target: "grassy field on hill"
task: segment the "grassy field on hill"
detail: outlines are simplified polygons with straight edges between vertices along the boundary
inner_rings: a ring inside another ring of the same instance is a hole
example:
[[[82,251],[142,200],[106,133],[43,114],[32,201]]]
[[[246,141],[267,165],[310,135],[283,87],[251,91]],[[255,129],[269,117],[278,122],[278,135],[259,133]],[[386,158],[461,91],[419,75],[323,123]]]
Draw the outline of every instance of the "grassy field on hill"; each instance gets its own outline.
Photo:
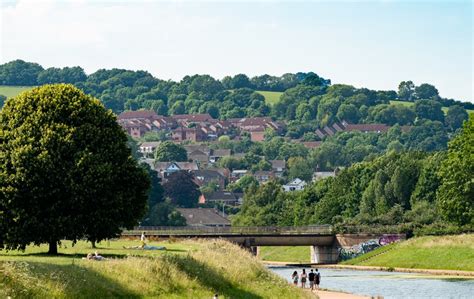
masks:
[[[259,258],[264,261],[290,262],[295,263],[310,263],[310,246],[263,246],[259,248]]]
[[[162,242],[153,242],[149,245],[166,245],[167,251],[146,251],[122,248],[139,244],[135,241],[114,241],[97,244],[99,253],[108,259],[104,261],[94,261],[81,259],[89,252],[93,251],[88,243],[80,242],[73,247],[70,242],[64,242],[59,256],[49,256],[43,253],[47,251],[46,246],[28,248],[25,252],[0,252],[0,298],[108,298],[115,297],[138,298],[148,297],[159,298],[211,298],[216,293],[222,298],[312,298],[310,294],[292,286],[268,270],[249,253],[237,246],[224,241],[211,240],[207,241],[182,241],[174,243]]]
[[[282,92],[264,91],[257,91],[257,92],[265,97],[265,102],[270,105],[272,105],[276,103],[280,100],[280,96],[284,93]]]
[[[474,234],[466,234],[468,235],[444,236],[428,236],[410,239],[406,241],[377,249],[369,253],[344,262],[342,264],[352,265],[373,266],[393,267],[423,269],[434,269],[457,270],[474,271]]]
[[[32,86],[0,86],[0,95],[4,95],[8,98],[13,97],[22,92],[22,91],[29,90],[33,88]]]

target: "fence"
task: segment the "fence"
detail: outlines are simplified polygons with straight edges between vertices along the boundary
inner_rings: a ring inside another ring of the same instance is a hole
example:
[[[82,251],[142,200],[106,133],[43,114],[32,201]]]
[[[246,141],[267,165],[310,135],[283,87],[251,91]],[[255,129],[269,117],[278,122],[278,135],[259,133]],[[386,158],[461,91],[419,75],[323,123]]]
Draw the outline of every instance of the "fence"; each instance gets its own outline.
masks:
[[[122,232],[122,236],[139,235],[143,232],[147,235],[151,236],[166,235],[260,235],[258,234],[264,235],[268,234],[275,235],[290,235],[299,234],[303,235],[306,234],[310,235],[315,234],[333,234],[333,228],[329,225],[321,225],[317,226],[285,227],[218,227],[196,226],[171,227],[155,226],[148,226],[136,227],[132,230]]]

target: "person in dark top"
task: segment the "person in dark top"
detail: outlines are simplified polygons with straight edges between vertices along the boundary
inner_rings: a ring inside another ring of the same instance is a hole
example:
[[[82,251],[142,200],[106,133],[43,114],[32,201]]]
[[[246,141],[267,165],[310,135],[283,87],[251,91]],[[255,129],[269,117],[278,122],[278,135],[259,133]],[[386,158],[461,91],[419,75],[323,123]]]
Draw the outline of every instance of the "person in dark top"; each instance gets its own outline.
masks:
[[[314,288],[315,272],[314,274],[313,269],[311,269],[309,275],[308,273],[309,286],[312,291]]]
[[[315,288],[318,289],[319,289],[320,279],[321,281],[321,276],[319,272],[318,273],[318,269],[315,269],[316,273],[315,274],[315,282],[314,280]]]

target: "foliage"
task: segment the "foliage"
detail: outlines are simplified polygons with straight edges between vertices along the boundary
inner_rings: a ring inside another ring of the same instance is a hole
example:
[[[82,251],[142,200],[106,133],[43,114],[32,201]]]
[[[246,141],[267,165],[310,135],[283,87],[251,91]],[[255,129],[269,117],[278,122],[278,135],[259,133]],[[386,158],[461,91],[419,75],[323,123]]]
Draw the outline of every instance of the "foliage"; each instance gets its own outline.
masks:
[[[185,171],[178,171],[169,175],[166,182],[163,185],[165,192],[166,197],[170,198],[172,204],[179,207],[187,208],[194,207],[197,205],[200,194],[199,187],[194,181],[192,173]]]
[[[56,253],[56,244],[63,238],[75,241],[82,238],[97,241],[116,236],[123,227],[133,227],[144,213],[149,183],[148,176],[132,157],[127,144],[127,138],[111,111],[107,111],[100,102],[71,85],[60,84],[58,85],[46,85],[21,94],[15,98],[8,99],[0,114],[0,247],[10,249],[23,249],[30,244],[50,243],[50,253]]]
[[[448,157],[442,163],[439,173],[442,181],[437,194],[438,206],[444,218],[449,221],[459,224],[474,224],[474,129],[474,119],[472,116],[464,125],[461,133],[452,140],[449,144]]]
[[[170,141],[164,141],[156,148],[155,153],[155,159],[156,161],[165,162],[182,162],[187,161],[187,153],[184,147],[180,145],[174,143]]]

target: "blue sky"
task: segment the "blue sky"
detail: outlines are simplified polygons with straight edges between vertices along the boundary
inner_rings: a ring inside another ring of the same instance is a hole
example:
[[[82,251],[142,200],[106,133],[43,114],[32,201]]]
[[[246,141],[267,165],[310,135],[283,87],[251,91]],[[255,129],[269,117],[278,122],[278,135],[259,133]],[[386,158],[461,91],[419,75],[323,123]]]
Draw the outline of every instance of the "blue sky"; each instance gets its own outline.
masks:
[[[442,96],[473,102],[473,6],[471,1],[449,1],[413,2],[403,1],[339,2],[263,1],[259,2],[147,1],[44,1],[6,1],[2,6],[0,63],[18,58],[39,63],[46,67],[80,65],[89,73],[101,68],[146,69],[159,78],[179,80],[186,74],[207,73],[219,78],[229,74],[245,73],[251,76],[266,73],[280,75],[287,72],[312,71],[337,83],[345,83],[375,89],[396,89],[401,80],[413,80],[416,84],[431,83],[438,88]]]

